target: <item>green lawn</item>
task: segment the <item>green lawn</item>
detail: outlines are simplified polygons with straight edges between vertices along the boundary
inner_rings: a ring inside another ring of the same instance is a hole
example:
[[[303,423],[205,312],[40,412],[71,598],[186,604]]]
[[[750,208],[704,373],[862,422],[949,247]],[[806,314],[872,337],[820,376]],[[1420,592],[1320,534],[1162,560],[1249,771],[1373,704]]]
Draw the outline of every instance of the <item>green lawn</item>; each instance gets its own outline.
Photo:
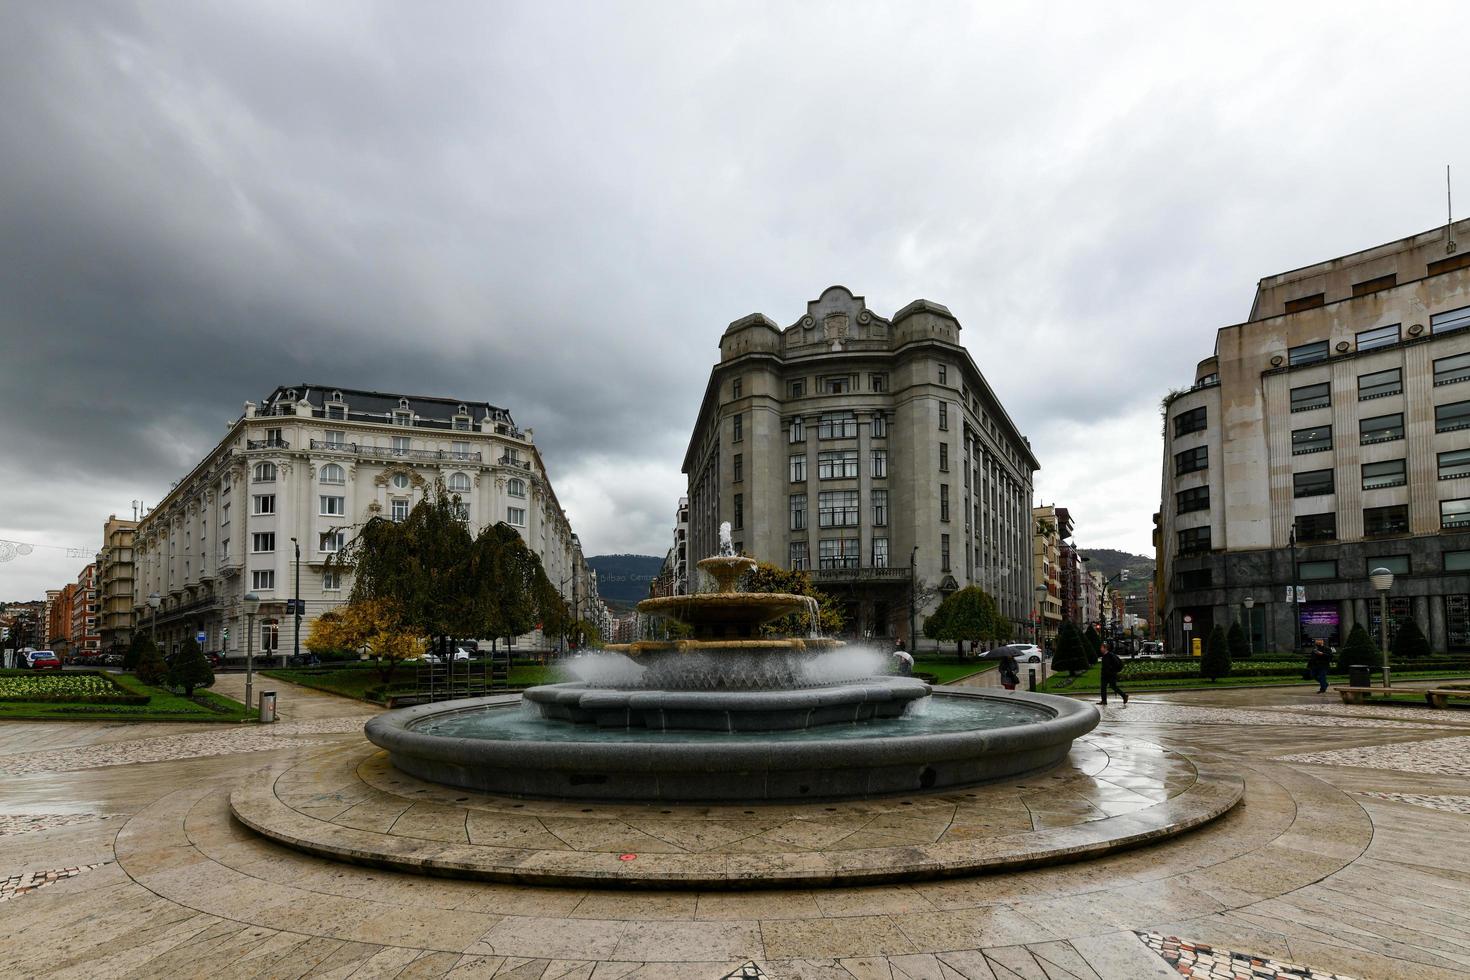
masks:
[[[914,672],[934,675],[938,684],[948,684],[981,671],[990,669],[997,665],[995,661],[960,660],[952,658],[917,658],[914,665]]]
[[[38,676],[28,671],[0,671],[0,720],[78,720],[239,722],[252,720],[257,716],[241,703],[206,690],[197,690],[192,700],[165,689],[149,686],[126,674],[102,674],[103,683],[82,679],[99,676],[71,672],[49,673]],[[24,687],[35,687],[37,700],[24,700]],[[136,701],[147,698],[146,703],[106,703],[110,701]]]
[[[382,691],[384,684],[375,665],[363,662],[351,662],[342,664],[303,668],[277,668],[261,671],[262,675],[355,699],[381,704],[385,701]],[[512,664],[509,675],[509,687],[518,689],[556,681],[562,679],[560,670],[554,666],[541,666],[533,664]],[[415,689],[417,682],[417,664],[396,664],[387,686],[390,690],[408,692]]]
[[[1213,682],[1203,677],[1161,680],[1125,674],[1120,680],[1120,686],[1127,691],[1162,691],[1207,690],[1223,687],[1253,687],[1308,685],[1316,682],[1302,679],[1297,674],[1289,677],[1229,676]],[[1044,684],[1038,685],[1038,690],[1058,694],[1098,694],[1100,684],[1100,668],[1096,665],[1073,679],[1064,674],[1050,676]],[[1393,678],[1405,680],[1425,680],[1463,678],[1470,676],[1470,671],[1410,671],[1393,668]],[[1347,675],[1329,674],[1329,686],[1338,686],[1347,684]]]

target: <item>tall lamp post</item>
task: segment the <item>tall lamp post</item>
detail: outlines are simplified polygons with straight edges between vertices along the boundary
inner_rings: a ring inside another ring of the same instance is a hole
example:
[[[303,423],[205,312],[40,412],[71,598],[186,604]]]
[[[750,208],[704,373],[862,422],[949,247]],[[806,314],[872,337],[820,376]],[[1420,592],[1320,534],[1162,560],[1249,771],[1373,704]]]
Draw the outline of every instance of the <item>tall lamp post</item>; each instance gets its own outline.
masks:
[[[1253,657],[1253,620],[1251,611],[1254,604],[1254,600],[1252,596],[1246,596],[1243,600],[1243,605],[1246,611],[1246,633],[1248,641],[1248,653]]]
[[[300,665],[300,629],[302,617],[302,612],[300,590],[300,550],[298,541],[296,537],[291,537],[291,541],[293,545],[294,553],[295,592],[294,603],[294,624],[293,655],[292,662]],[[281,667],[287,667],[287,662],[283,654]]]
[[[910,600],[909,604],[910,614],[909,652],[912,656],[917,654],[917,635],[916,580],[916,559],[919,548],[916,544],[911,551],[910,568]]]
[[[247,618],[247,654],[245,690],[245,701],[247,709],[253,704],[253,655],[254,619],[260,604],[260,597],[253,592],[249,592],[243,598],[242,605]]]
[[[1393,583],[1394,575],[1389,569],[1379,567],[1371,571],[1369,577],[1372,588],[1378,592],[1380,605],[1380,637],[1381,643],[1383,687],[1391,687],[1389,659],[1389,632],[1388,595]]]
[[[1049,594],[1049,589],[1044,583],[1036,586],[1035,591],[1037,598],[1037,614],[1035,636],[1035,645],[1039,648],[1043,647],[1041,641],[1043,637],[1042,628],[1044,620],[1044,603]]]
[[[157,613],[161,605],[162,599],[158,592],[153,592],[148,596],[147,601],[151,611],[150,618],[150,641],[156,649],[156,623]]]

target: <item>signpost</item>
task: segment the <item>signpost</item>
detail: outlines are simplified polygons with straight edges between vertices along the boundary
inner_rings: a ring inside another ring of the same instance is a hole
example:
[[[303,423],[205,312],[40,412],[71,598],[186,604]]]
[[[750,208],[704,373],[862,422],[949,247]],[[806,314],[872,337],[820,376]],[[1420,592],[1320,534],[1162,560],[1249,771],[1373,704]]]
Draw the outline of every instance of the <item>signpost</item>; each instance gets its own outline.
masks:
[[[1183,617],[1182,627],[1185,634],[1185,641],[1193,656],[1200,656],[1200,642],[1196,639],[1191,639],[1191,634],[1193,626],[1193,620],[1191,615],[1186,614]]]

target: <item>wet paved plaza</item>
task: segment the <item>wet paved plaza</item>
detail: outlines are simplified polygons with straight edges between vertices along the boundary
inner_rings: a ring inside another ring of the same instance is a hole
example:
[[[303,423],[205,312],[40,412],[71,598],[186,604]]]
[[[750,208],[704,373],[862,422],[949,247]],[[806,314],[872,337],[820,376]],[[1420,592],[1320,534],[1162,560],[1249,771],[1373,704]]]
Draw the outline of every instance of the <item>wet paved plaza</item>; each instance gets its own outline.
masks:
[[[372,752],[358,731],[370,708],[278,683],[284,721],[267,730],[191,725],[0,723],[0,974],[6,976],[477,977],[704,980],[734,975],[831,980],[1056,980],[1062,978],[1337,976],[1365,978],[1470,976],[1470,713],[1332,705],[1305,688],[1136,696],[1128,707],[1110,703],[1096,740],[1076,752],[1085,769],[1106,746],[1153,745],[1204,770],[1230,771],[1245,783],[1245,801],[1218,820],[1163,843],[1065,865],[913,883],[769,890],[615,890],[426,877],[315,858],[262,839],[231,817],[229,793],[260,770],[325,772]],[[626,811],[604,828],[534,811],[513,824],[552,850],[612,853],[634,829],[662,855],[695,855],[779,843],[790,851],[904,845],[952,833],[957,807],[916,798],[909,819],[898,804],[774,814],[753,806],[746,839],[690,821],[672,840]],[[1008,803],[996,832],[1074,824],[1092,807],[1127,798],[1080,794],[1072,787],[1054,801]],[[378,813],[368,825],[392,832],[400,816]]]

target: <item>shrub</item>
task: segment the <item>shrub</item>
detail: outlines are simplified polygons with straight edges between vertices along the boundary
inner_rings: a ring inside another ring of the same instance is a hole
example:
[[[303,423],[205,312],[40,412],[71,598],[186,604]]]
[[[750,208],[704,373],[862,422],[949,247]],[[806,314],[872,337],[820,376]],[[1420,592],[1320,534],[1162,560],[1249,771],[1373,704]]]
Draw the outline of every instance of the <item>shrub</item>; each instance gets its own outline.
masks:
[[[1100,656],[1101,636],[1094,626],[1090,625],[1082,635],[1086,657],[1086,661],[1089,666],[1096,663]]]
[[[1429,658],[1432,652],[1428,641],[1415,620],[1410,618],[1401,623],[1398,630],[1391,643],[1391,653],[1394,660],[1417,660]]]
[[[1249,659],[1251,655],[1248,642],[1244,631],[1238,622],[1233,622],[1227,633],[1227,642],[1230,658],[1234,662]]]
[[[154,644],[146,632],[136,631],[133,636],[130,645],[124,654],[122,664],[124,670],[136,670],[138,664],[147,650],[154,648]]]
[[[1350,667],[1355,665],[1370,666],[1381,661],[1381,653],[1376,649],[1371,637],[1361,623],[1355,623],[1350,631],[1346,642],[1339,652],[1338,673],[1347,673]]]
[[[138,659],[135,668],[135,674],[140,681],[149,686],[162,686],[167,680],[168,668],[157,648],[149,641],[144,647],[140,648]]]
[[[195,689],[212,686],[215,677],[203,652],[194,638],[189,636],[185,641],[168,666],[167,679],[171,687],[182,688],[186,697],[192,697]]]
[[[1213,682],[1229,674],[1232,666],[1228,638],[1225,630],[1218,623],[1211,631],[1200,664],[1200,673]]]
[[[1085,671],[1088,667],[1087,655],[1085,651],[1083,637],[1074,624],[1069,621],[1064,621],[1058,633],[1051,667],[1054,672],[1067,672],[1072,678]]]

